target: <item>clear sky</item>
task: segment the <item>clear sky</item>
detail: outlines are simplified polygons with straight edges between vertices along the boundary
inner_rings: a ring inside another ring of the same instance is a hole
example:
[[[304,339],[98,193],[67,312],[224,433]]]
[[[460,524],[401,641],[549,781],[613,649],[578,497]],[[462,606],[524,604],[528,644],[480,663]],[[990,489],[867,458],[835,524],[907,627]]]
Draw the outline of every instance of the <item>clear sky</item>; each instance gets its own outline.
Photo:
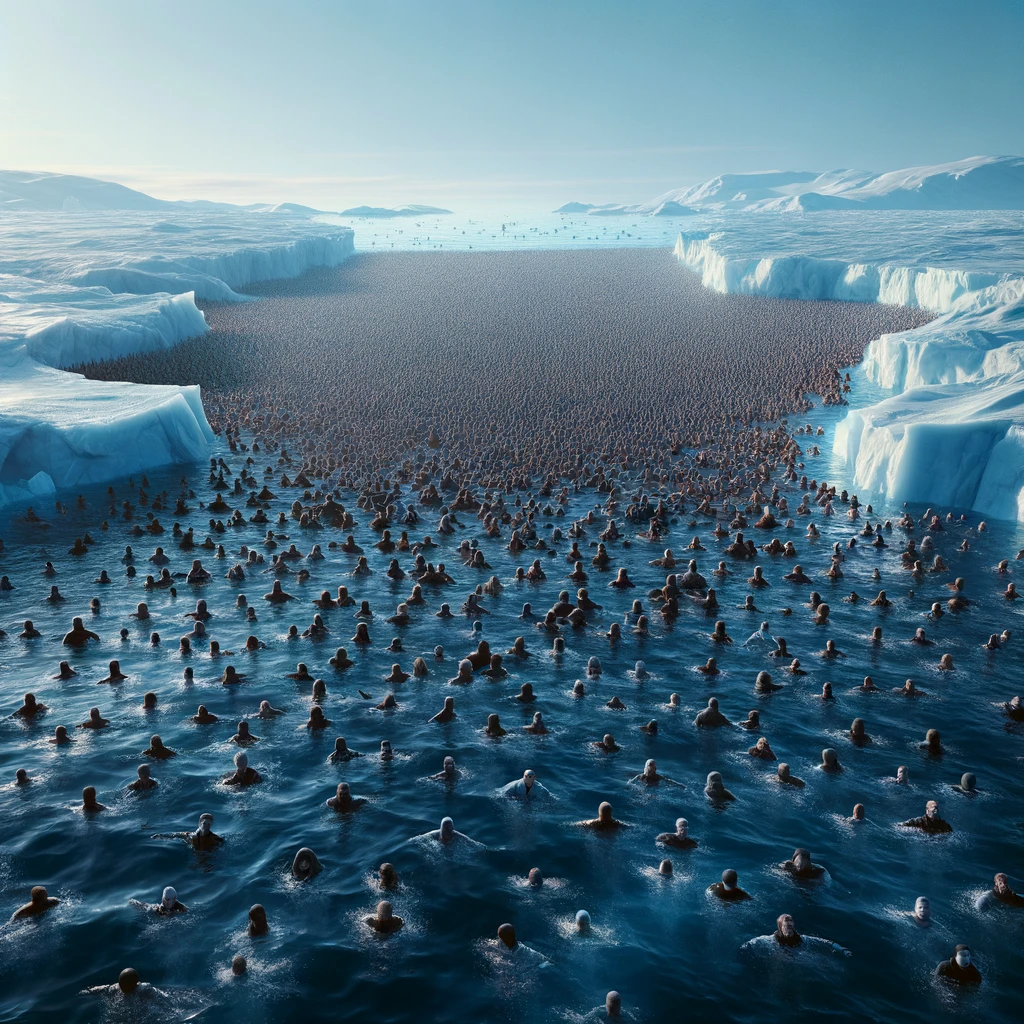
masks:
[[[506,199],[536,203],[635,201],[726,171],[852,167],[879,171],[982,154],[1024,154],[1024,0],[717,0],[662,2],[635,0],[436,0],[283,1],[0,0],[0,168],[71,171],[113,178],[163,197],[304,202],[331,210],[360,203],[422,202],[443,205]]]

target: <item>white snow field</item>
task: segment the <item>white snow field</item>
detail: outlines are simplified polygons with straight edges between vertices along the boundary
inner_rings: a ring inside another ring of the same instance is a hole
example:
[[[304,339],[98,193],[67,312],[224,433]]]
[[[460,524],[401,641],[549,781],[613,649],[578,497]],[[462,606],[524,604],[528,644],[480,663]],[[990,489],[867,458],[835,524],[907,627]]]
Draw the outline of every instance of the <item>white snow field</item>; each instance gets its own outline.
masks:
[[[254,281],[298,275],[311,266],[338,264],[353,251],[353,232],[345,227],[325,224],[293,207],[230,208],[220,204],[169,204],[111,183],[53,175],[18,175],[0,172],[0,503],[23,500],[164,465],[205,458],[212,436],[196,386],[156,386],[86,380],[61,368],[171,346],[208,329],[194,298],[243,301],[235,289]]]

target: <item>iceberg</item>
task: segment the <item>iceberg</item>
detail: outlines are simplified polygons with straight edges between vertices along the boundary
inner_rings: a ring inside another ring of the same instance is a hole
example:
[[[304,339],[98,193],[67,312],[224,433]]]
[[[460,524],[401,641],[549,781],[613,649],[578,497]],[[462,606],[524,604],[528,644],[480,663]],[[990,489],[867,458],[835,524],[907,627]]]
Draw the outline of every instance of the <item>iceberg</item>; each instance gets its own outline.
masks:
[[[853,486],[863,492],[886,496],[892,499],[939,506],[970,508],[1000,519],[1024,519],[1024,372],[953,384],[922,385],[868,407],[850,411],[837,428],[833,448],[853,469]]]
[[[0,503],[24,501],[142,471],[205,458],[213,438],[197,386],[158,386],[88,380],[65,368],[168,348],[209,330],[195,300],[250,301],[238,290],[255,281],[296,276],[311,267],[338,265],[355,250],[352,229],[325,223],[290,205],[224,208],[223,204],[169,204],[111,183],[59,175],[0,174],[0,428]],[[3,206],[15,187],[21,197],[34,197],[34,207],[26,202]],[[69,184],[74,185],[79,206],[65,206]]]
[[[973,509],[991,517],[1024,520],[1024,284],[1019,257],[1006,252],[1001,259],[1014,270],[999,271],[999,261],[976,253],[994,249],[987,222],[966,222],[961,233],[962,247],[952,254],[952,262],[986,268],[900,266],[806,254],[749,256],[750,236],[741,247],[727,241],[729,229],[679,234],[674,251],[678,260],[700,275],[703,285],[718,292],[802,299],[895,303],[929,310],[941,315],[922,327],[873,339],[866,348],[861,368],[869,381],[894,393],[876,404],[849,411],[837,427],[833,447],[850,471],[852,484],[862,495],[879,495],[894,500]],[[856,235],[863,246],[872,214],[858,213],[841,245],[853,246]],[[896,246],[905,223],[885,216],[881,227],[895,231]],[[761,231],[762,247],[779,248],[778,235]],[[806,230],[795,236],[807,243],[812,234]],[[787,233],[781,237],[788,246],[795,240]],[[747,222],[735,222],[740,233]]]

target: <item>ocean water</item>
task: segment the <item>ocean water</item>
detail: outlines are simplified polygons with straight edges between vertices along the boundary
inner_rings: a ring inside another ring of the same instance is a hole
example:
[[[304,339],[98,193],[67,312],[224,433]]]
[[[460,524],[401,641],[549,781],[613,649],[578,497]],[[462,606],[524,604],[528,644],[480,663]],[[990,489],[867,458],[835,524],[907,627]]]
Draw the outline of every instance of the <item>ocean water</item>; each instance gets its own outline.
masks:
[[[856,263],[945,268],[1019,276],[1024,272],[1024,215],[1018,211],[878,211],[795,213],[705,213],[684,217],[558,215],[541,209],[481,209],[440,216],[404,219],[347,219],[328,214],[317,219],[326,226],[352,225],[358,250],[421,249],[482,249],[630,247],[672,247],[680,232],[688,234],[714,233],[714,249],[727,258],[756,259],[798,255]]]
[[[894,528],[884,553],[863,545],[847,553],[842,581],[825,579],[830,549],[862,526],[814,512],[821,539],[805,540],[803,517],[793,530],[746,531],[759,542],[793,539],[802,564],[832,609],[832,628],[813,626],[805,588],[781,580],[791,561],[761,557],[771,589],[754,592],[760,613],[740,612],[752,564],[732,561],[715,616],[687,606],[671,627],[654,614],[649,637],[633,636],[626,612],[665,576],[647,563],[668,544],[680,559],[695,533],[709,550],[696,555],[706,576],[723,557],[709,521],[679,517],[666,543],[610,544],[614,568],[626,566],[637,590],[608,589],[613,574],[587,567],[591,597],[604,606],[584,632],[565,631],[566,654],[552,657],[550,636],[519,616],[525,601],[541,616],[569,582],[565,540],[554,557],[538,551],[547,581],[516,584],[512,573],[536,555],[512,556],[466,512],[454,537],[442,538],[430,509],[410,537],[432,534],[457,586],[431,589],[407,628],[384,622],[413,585],[389,580],[365,512],[355,511],[373,576],[351,578],[355,558],[326,548],[343,531],[283,529],[303,553],[319,542],[327,558],[310,564],[310,582],[284,581],[297,600],[276,608],[261,600],[274,577],[257,573],[238,585],[222,578],[242,543],[263,551],[256,525],[221,536],[229,558],[179,550],[168,528],[161,537],[130,538],[128,522],[108,515],[105,487],[86,492],[87,510],[36,508],[50,528],[26,524],[23,508],[3,510],[1,569],[17,588],[0,596],[0,812],[0,907],[5,917],[40,883],[64,902],[40,920],[0,927],[0,1019],[78,1021],[137,1019],[537,1021],[578,1019],[616,988],[634,1020],[853,1020],[1018,1019],[1024,958],[1024,912],[973,907],[998,869],[1024,888],[1021,860],[1024,737],[995,706],[1020,691],[1024,633],[1018,606],[1000,597],[1024,538],[1015,524],[993,523],[985,534],[957,525],[934,535],[949,570],[916,583],[898,565],[905,534]],[[739,728],[698,732],[691,721],[712,694],[735,723],[758,707],[764,736],[807,786],[799,791],[775,783],[775,767],[746,755],[757,736]],[[355,646],[353,608],[325,612],[326,640],[287,639],[288,626],[312,621],[312,598],[341,584],[374,609],[369,650]],[[508,679],[453,688],[445,683],[480,636],[502,653],[520,633],[534,655],[524,664],[507,659]],[[834,939],[853,955],[740,949],[749,938],[770,933],[781,912],[793,913],[801,933]],[[393,903],[406,928],[382,941],[362,923],[380,897],[371,873],[388,859],[402,879]],[[253,631],[267,649],[213,661],[201,643],[187,659],[176,649],[198,597],[209,603],[208,637],[237,653]],[[199,555],[214,579],[169,591],[143,591],[148,556],[159,541],[180,573]],[[935,984],[930,972],[960,942],[969,942],[986,981],[977,992],[953,993]],[[112,982],[127,965],[164,992],[142,1012],[120,1000],[78,994],[85,986]],[[248,752],[264,783],[241,791],[221,785],[236,749],[229,740],[243,718],[260,739]],[[742,645],[764,618],[809,673],[790,678],[761,652]],[[324,711],[333,724],[319,737],[306,732],[312,687],[286,678],[300,660],[328,684]],[[160,788],[144,796],[125,793],[154,731],[179,755],[152,766]],[[227,843],[209,856],[152,835],[193,828],[207,810]],[[458,606],[492,572],[506,584],[477,633]],[[495,792],[531,767],[556,800],[523,808]],[[896,828],[935,797],[956,832],[935,839]],[[966,576],[971,607],[934,623],[922,616],[955,576]],[[777,868],[800,845],[829,872],[821,883],[797,884]],[[480,847],[440,849],[416,838],[447,816]],[[575,826],[606,798],[629,827],[606,837]],[[546,961],[500,957],[493,937],[505,920]],[[729,866],[755,899],[724,906],[704,891]],[[130,899],[156,903],[164,885],[174,885],[190,913],[167,920],[135,908]],[[59,639],[77,613],[102,639],[80,653],[62,648]],[[301,845],[314,849],[324,870],[308,884],[291,880],[288,865]],[[653,838],[686,816],[697,849],[665,852]],[[341,780],[369,802],[342,818],[323,805]],[[601,496],[585,492],[560,517],[541,516],[541,536],[594,508]],[[629,781],[650,756],[678,786],[641,789]],[[701,790],[714,769],[738,799],[722,811],[709,805]],[[407,672],[421,654],[431,675],[393,687],[382,680],[396,659]],[[477,539],[492,570],[464,568],[455,550],[463,538]],[[31,725],[9,716],[28,690],[51,709]],[[426,779],[450,752],[464,774],[452,788]],[[254,902],[268,910],[270,935],[250,940],[245,915]],[[807,460],[807,474],[840,482],[840,468],[827,453]],[[931,899],[935,924],[922,931],[906,917],[920,894]],[[864,717],[874,744],[857,750],[844,737],[853,717]],[[365,756],[338,766],[326,761],[338,734]],[[754,695],[754,677],[765,668],[787,687],[769,698]],[[94,785],[106,811],[88,818],[77,809],[83,786]],[[815,768],[823,747],[836,747],[845,772],[829,777]],[[72,729],[95,704],[112,723],[100,733]],[[933,726],[942,732],[945,755],[930,759],[917,746]],[[181,524],[204,538],[209,517],[195,501]],[[980,794],[967,799],[950,788],[965,770],[976,772]],[[178,492],[178,471],[150,477],[149,493]],[[717,616],[737,641],[725,651],[707,639]],[[593,916],[594,935],[573,937],[571,919],[583,907]],[[910,676],[929,696],[910,701],[888,691]],[[459,717],[448,726],[428,723],[449,694]],[[114,657],[130,678],[117,686],[97,685]],[[278,486],[274,471],[272,517],[301,494]],[[213,498],[202,466],[188,471],[198,499]],[[522,733],[533,709],[542,710],[550,736]],[[356,666],[336,675],[327,660],[344,645]],[[495,742],[480,731],[494,711],[509,733]],[[87,528],[97,542],[83,558],[66,551]],[[249,958],[249,977],[231,980],[229,962],[238,951]],[[271,722],[253,717],[262,698],[288,713]],[[724,672],[711,683],[693,670],[714,655]],[[247,675],[238,688],[218,682],[226,661]],[[829,663],[816,656],[831,636],[848,657]],[[1005,627],[1015,636],[992,654],[980,644]],[[189,720],[201,702],[221,719],[203,728]],[[937,645],[923,650],[905,642],[921,624]],[[513,698],[525,680],[534,684],[537,704],[524,707]],[[129,542],[140,576],[128,581],[120,557]],[[608,756],[591,747],[607,731],[623,748]],[[69,683],[51,678],[65,656],[79,672]],[[254,626],[234,606],[239,592],[258,610]],[[884,612],[866,603],[882,586],[895,605]],[[33,619],[43,639],[17,640],[24,618]],[[373,705],[393,688],[400,708],[382,714]],[[616,645],[598,634],[617,620],[626,634]],[[73,734],[67,747],[47,743],[59,723]],[[128,618],[139,600],[149,601],[152,622]],[[532,866],[548,879],[538,892],[524,885]],[[882,693],[850,692],[869,673]],[[56,607],[45,602],[51,581],[68,599]],[[856,801],[868,808],[865,824],[847,822]],[[35,779],[27,788],[10,785],[19,766]],[[910,768],[909,787],[891,784],[899,764]],[[383,738],[397,753],[389,764],[375,755]],[[579,540],[589,559],[600,525]],[[640,683],[629,672],[639,658],[651,675]],[[602,661],[600,679],[585,676],[592,654]],[[666,855],[676,866],[671,880],[656,873]],[[435,618],[441,600],[451,602],[456,618]],[[141,709],[148,689],[160,698],[155,712]],[[654,739],[638,729],[652,717],[661,725]],[[833,703],[818,697],[826,679],[835,687]],[[811,421],[832,426],[836,412],[825,410]],[[585,679],[586,697],[570,696],[575,679]],[[59,571],[52,581],[40,572],[49,558]],[[1000,558],[1011,558],[1008,577],[994,572]],[[868,640],[875,624],[885,632],[880,647]],[[936,671],[948,651],[957,671]],[[236,472],[243,459],[218,448]],[[397,634],[406,653],[385,650]],[[628,710],[603,706],[617,694]],[[132,492],[118,481],[117,505]],[[105,568],[114,584],[92,583]]]

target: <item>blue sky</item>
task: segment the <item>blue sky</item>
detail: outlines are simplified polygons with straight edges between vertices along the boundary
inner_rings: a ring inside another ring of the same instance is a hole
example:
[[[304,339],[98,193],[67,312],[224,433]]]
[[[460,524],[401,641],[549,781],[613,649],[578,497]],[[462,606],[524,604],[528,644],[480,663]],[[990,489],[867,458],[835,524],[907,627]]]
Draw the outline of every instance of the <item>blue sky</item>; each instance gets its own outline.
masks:
[[[569,200],[634,201],[726,171],[852,166],[873,171],[951,160],[979,153],[1024,153],[1024,2],[705,0],[701,3],[631,2],[340,0],[320,2],[92,0],[88,3],[0,0],[0,167],[72,171],[114,178],[167,198],[297,201],[325,207],[410,201],[450,205],[512,200],[546,205]]]

